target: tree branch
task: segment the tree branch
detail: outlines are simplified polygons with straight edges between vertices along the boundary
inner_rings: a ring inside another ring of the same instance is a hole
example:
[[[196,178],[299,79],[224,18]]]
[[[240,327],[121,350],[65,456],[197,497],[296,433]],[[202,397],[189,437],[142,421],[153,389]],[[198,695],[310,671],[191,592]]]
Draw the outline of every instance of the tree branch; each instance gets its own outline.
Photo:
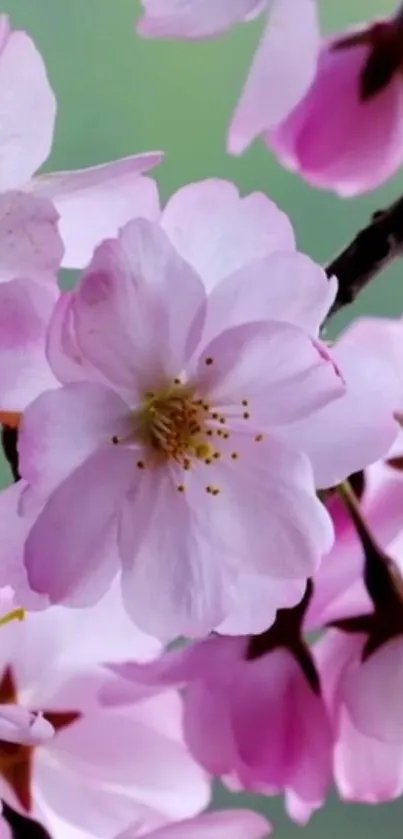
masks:
[[[388,208],[375,212],[369,225],[360,231],[354,239],[325,269],[329,278],[334,275],[338,278],[339,284],[338,293],[330,315],[334,314],[344,307],[354,302],[358,295],[375,277],[395,260],[403,255],[403,196]]]

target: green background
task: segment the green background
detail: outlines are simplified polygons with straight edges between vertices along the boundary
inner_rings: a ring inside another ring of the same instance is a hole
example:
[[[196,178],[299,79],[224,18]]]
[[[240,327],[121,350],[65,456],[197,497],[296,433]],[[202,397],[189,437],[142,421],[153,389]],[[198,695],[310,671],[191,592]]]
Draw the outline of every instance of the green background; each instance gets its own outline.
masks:
[[[382,207],[403,189],[403,175],[371,195],[345,202],[328,193],[311,190],[294,176],[280,169],[262,144],[257,144],[239,160],[225,155],[225,133],[259,34],[261,22],[242,27],[215,41],[191,44],[139,40],[134,33],[134,20],[140,9],[137,0],[10,0],[4,10],[10,15],[14,26],[29,30],[44,56],[60,107],[53,152],[45,169],[73,169],[144,150],[163,149],[167,158],[156,174],[164,199],[184,183],[216,175],[235,181],[244,192],[259,189],[271,196],[290,215],[297,232],[300,247],[321,261],[327,261],[364,224],[373,210]],[[305,839],[338,839],[344,836],[371,839],[381,834],[390,839],[402,838],[403,804],[376,807],[339,804],[332,800],[304,829]],[[358,303],[334,323],[335,330],[358,312],[392,314],[403,312],[403,268],[398,264],[362,295]],[[393,0],[319,0],[324,31],[334,31],[350,23],[391,12]],[[265,809],[275,825],[277,839],[294,839],[301,831],[285,819],[280,802],[259,800],[257,806]],[[218,805],[231,804],[229,793],[220,794]]]

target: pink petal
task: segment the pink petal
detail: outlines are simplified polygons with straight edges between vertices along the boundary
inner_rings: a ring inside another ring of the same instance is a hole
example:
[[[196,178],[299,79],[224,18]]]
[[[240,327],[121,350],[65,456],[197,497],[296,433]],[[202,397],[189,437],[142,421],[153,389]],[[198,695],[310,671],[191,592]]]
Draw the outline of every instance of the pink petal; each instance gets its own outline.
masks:
[[[48,721],[39,714],[29,711],[17,705],[2,704],[0,708],[0,734],[1,740],[11,743],[17,743],[36,746],[42,744],[54,736],[54,728]]]
[[[247,417],[255,427],[280,426],[311,414],[344,394],[345,390],[344,384],[330,356],[324,347],[312,339],[302,330],[290,324],[271,321],[253,323],[247,323],[226,330],[208,344],[204,349],[198,365],[197,378],[199,392],[206,395],[210,404],[221,410],[230,421],[231,416],[240,421],[247,430],[243,417],[242,405],[244,400],[248,402]],[[214,363],[206,366],[205,358],[212,358]]]
[[[162,217],[162,225],[176,249],[198,272],[208,290],[220,280],[241,268],[278,250],[284,251],[293,250],[295,246],[294,234],[287,216],[262,193],[254,193],[243,198],[233,184],[219,179],[203,181],[183,187],[169,200]]]
[[[63,266],[67,268],[79,268],[88,265],[95,248],[105,239],[117,236],[120,228],[133,218],[142,217],[157,221],[160,214],[158,190],[155,182],[151,179],[139,176],[161,163],[163,153],[155,152],[130,157],[82,170],[41,175],[33,181],[31,187],[35,195],[43,196],[52,200],[60,216],[59,228],[65,248]]]
[[[57,291],[23,279],[0,283],[0,349],[2,360],[0,368],[0,410],[20,412],[43,391],[54,387],[58,384],[51,371],[45,355],[45,339],[47,325],[57,298]]]
[[[264,632],[274,622],[278,608],[287,608],[297,604],[302,599],[306,584],[304,579],[282,580],[255,574],[240,574],[231,594],[232,604],[228,615],[217,631],[224,635],[241,635],[258,634]]]
[[[159,227],[139,218],[121,229],[118,240],[108,240],[98,248],[77,292],[74,305],[76,336],[84,356],[116,386],[127,390],[134,402],[138,394],[155,387],[157,380],[175,377],[181,372],[197,341],[202,324],[195,330],[196,316],[203,313],[205,295],[202,283],[194,272],[177,254]]]
[[[197,818],[166,826],[147,834],[147,839],[264,839],[271,833],[271,827],[264,817],[257,813],[240,809],[231,811],[227,810],[207,813]],[[136,833],[129,830],[117,839],[136,839]]]
[[[122,590],[127,610],[134,620],[143,630],[164,640],[170,640],[180,635],[204,635],[221,622],[225,614],[225,571],[220,550],[200,528],[198,506],[209,501],[203,488],[194,487],[189,502],[186,494],[178,493],[174,477],[165,471],[160,473],[145,469],[141,471],[136,493],[126,499],[120,531],[120,551],[123,563]]]
[[[19,507],[23,493],[26,488],[26,483],[22,480],[1,490],[0,495],[0,541],[2,553],[2,560],[0,564],[0,587],[11,586],[15,594],[15,602],[20,606],[36,608],[48,605],[45,597],[41,598],[30,591],[27,580],[27,576],[23,560],[23,552],[24,542],[29,532],[32,522],[32,518],[24,518],[19,515]],[[9,611],[16,607],[11,602],[5,611]],[[4,634],[8,631],[5,625],[2,637],[4,645]]]
[[[166,693],[123,709],[113,709],[94,712],[58,734],[50,746],[52,761],[60,764],[61,774],[80,779],[82,784],[88,776],[97,788],[101,812],[101,798],[109,799],[109,812],[126,824],[135,817],[138,804],[147,807],[157,815],[159,823],[176,818],[180,819],[197,813],[208,804],[210,796],[209,782],[205,774],[190,755],[184,744],[180,733],[182,709],[178,696],[173,692]],[[130,816],[126,806],[123,812],[118,799],[123,792],[131,803]],[[66,796],[66,807],[73,805]],[[88,796],[88,811],[93,806]],[[76,817],[79,825],[80,813]]]
[[[277,125],[290,113],[308,89],[315,76],[320,40],[317,12],[315,0],[299,0],[297,11],[295,5],[295,0],[273,0],[266,30],[254,59],[250,73],[229,130],[228,149],[232,154],[241,154],[253,140],[264,131]]]
[[[82,381],[99,381],[107,385],[107,381],[97,369],[87,361],[77,341],[74,318],[74,304],[75,296],[74,292],[63,292],[55,305],[47,331],[47,356],[49,365],[59,382],[66,384]]]
[[[218,0],[212,4],[210,0],[193,0],[185,3],[181,0],[142,0],[144,8],[144,15],[140,20],[137,26],[138,33],[144,37],[159,38],[175,38],[192,39],[207,38],[225,31],[237,23],[256,15],[261,9],[263,5],[262,0]]]
[[[241,764],[239,771],[242,779],[282,790],[289,788],[314,808],[323,801],[331,780],[332,752],[332,740],[330,724],[322,699],[312,691],[299,665],[288,651],[278,649],[266,657],[250,662],[240,671],[231,691],[231,717],[237,742]]]
[[[148,687],[153,691],[162,690],[168,687],[183,687],[189,683],[206,679],[213,684],[221,684],[226,674],[231,681],[233,670],[244,657],[246,640],[242,638],[231,638],[214,636],[166,652],[154,661],[140,664],[134,661],[108,665],[109,669],[119,677],[120,686],[133,686],[132,700],[138,697],[137,688],[142,685]],[[110,698],[113,694],[111,705],[119,704],[119,689],[111,692],[108,684],[106,693]],[[125,704],[129,694],[122,691],[123,699]]]
[[[387,743],[367,737],[359,732],[345,709],[343,709],[339,737],[335,747],[334,770],[335,780],[339,794],[344,800],[369,804],[377,804],[395,799],[401,796],[403,791],[403,755],[402,744],[395,744]]]
[[[134,657],[137,662],[147,661],[156,657],[161,651],[161,645],[156,639],[140,631],[129,618],[122,602],[120,581],[116,578],[104,597],[93,606],[78,610],[60,607],[57,611],[60,636],[60,656],[63,660],[63,667],[68,662],[73,669],[88,667],[92,662],[120,662],[127,657]],[[86,637],[86,642],[83,646],[79,640]],[[54,615],[56,607],[52,607]]]
[[[336,51],[331,42],[324,45],[320,58],[316,77],[309,91],[292,113],[278,129],[267,135],[267,142],[275,151],[286,166],[301,173],[307,181],[318,187],[334,189],[341,196],[350,197],[378,186],[390,177],[402,163],[402,131],[403,97],[398,73],[380,94],[365,102],[361,102],[358,93],[360,76],[368,56],[368,47],[362,46]]]
[[[28,407],[24,414],[19,435],[20,472],[30,484],[53,487],[62,481],[100,447],[112,445],[112,436],[117,435],[126,436],[131,430],[129,408],[113,390],[95,382],[80,382],[44,393]]]
[[[197,682],[190,684],[187,690],[184,711],[184,729],[186,741],[191,752],[202,766],[212,775],[216,777],[224,776],[230,773],[235,763],[237,755],[237,748],[233,723],[230,713],[229,698],[226,691],[205,679],[200,678]]]
[[[399,637],[393,639],[382,646],[363,663],[352,671],[345,683],[343,692],[345,701],[355,727],[364,734],[387,743],[403,745],[403,714],[401,701],[403,686],[403,640]]]
[[[7,822],[0,815],[0,839],[13,839],[11,829]]]
[[[344,703],[344,686],[355,666],[360,667],[360,661],[366,636],[348,635],[330,630],[315,648],[315,657],[320,669],[321,680],[328,704],[334,716],[335,734],[334,774],[339,793],[344,799],[372,804],[390,800],[402,794],[403,782],[402,742],[394,744],[365,736],[355,725]]]
[[[275,253],[249,264],[227,277],[214,288],[209,296],[207,314],[204,332],[204,340],[209,340],[217,335],[222,329],[223,323],[227,328],[251,321],[265,320],[287,322],[298,326],[316,336],[333,302],[337,289],[337,282],[335,278],[329,281],[323,269],[308,257],[298,252],[289,250]]]
[[[116,510],[130,482],[134,466],[126,451],[112,446],[108,449],[101,449],[79,467],[53,492],[32,528],[25,546],[25,562],[30,584],[34,591],[48,595],[51,602],[85,606],[95,604],[106,592],[118,570],[118,565],[115,551],[116,537]]]
[[[56,111],[56,101],[48,80],[44,63],[33,42],[25,32],[5,30],[5,23],[0,46],[0,191],[23,187],[35,171],[46,159],[51,149]],[[8,20],[3,16],[3,22]]]
[[[346,394],[340,399],[326,406],[313,416],[289,426],[283,431],[286,440],[306,451],[313,465],[316,485],[320,487],[334,486],[350,475],[386,455],[398,432],[398,427],[393,415],[401,403],[402,395],[401,381],[396,375],[389,346],[377,339],[383,334],[382,328],[379,335],[372,323],[364,320],[351,327],[333,348],[332,353],[347,384]]]
[[[111,837],[125,829],[127,824],[137,820],[142,824],[153,828],[166,821],[154,806],[142,803],[135,795],[136,791],[129,782],[119,785],[100,784],[99,779],[93,779],[85,766],[79,771],[71,772],[65,765],[65,759],[55,760],[53,755],[47,755],[44,749],[37,753],[33,783],[34,793],[34,815],[38,818],[43,814],[42,818],[50,835],[62,839],[91,839],[95,836]]]
[[[220,557],[237,573],[258,573],[281,579],[295,579],[308,577],[317,569],[321,556],[332,546],[333,532],[330,518],[316,496],[313,485],[310,464],[302,454],[285,446],[272,435],[257,443],[243,434],[232,434],[229,454],[207,466],[203,465],[190,471],[184,495],[195,508],[201,536],[210,547],[211,560],[215,566]],[[226,580],[226,610],[229,615],[231,608],[231,588]],[[205,492],[206,484],[219,488],[219,495],[212,496]],[[240,456],[235,460],[229,456],[233,450]],[[191,496],[196,486],[200,495]]]
[[[17,278],[31,279],[48,282],[56,286],[56,277],[63,255],[63,245],[57,229],[58,215],[50,201],[20,192],[7,192],[0,195],[0,283]]]

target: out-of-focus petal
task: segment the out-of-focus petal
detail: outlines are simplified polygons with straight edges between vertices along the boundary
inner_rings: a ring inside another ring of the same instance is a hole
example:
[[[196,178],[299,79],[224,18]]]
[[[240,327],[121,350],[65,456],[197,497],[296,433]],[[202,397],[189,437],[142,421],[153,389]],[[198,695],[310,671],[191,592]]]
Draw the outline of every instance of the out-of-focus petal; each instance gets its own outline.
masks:
[[[59,228],[65,248],[63,266],[67,268],[82,268],[88,264],[95,248],[105,239],[116,236],[120,228],[133,218],[140,217],[157,221],[160,214],[158,190],[156,183],[152,179],[139,176],[160,164],[163,154],[158,152],[150,152],[95,166],[87,169],[54,173],[39,176],[31,183],[30,188],[35,195],[46,197],[52,201],[60,215]]]
[[[381,647],[364,662],[353,670],[344,684],[343,697],[355,727],[364,734],[387,743],[403,745],[403,713],[401,700],[403,688],[403,642],[401,637],[397,637],[388,642]]]
[[[265,4],[260,0],[202,0],[192,0],[188,3],[181,0],[142,0],[144,8],[144,15],[140,20],[136,29],[141,36],[155,38],[170,38],[197,39],[210,37],[223,32],[237,23],[250,18],[258,14]]]
[[[320,41],[317,7],[314,0],[274,0],[270,7],[267,26],[252,65],[250,73],[229,130],[228,149],[232,154],[240,154],[259,134],[276,126],[291,112],[306,92],[314,78],[317,65]]]
[[[24,32],[10,30],[6,16],[2,16],[3,27],[0,48],[0,189],[2,191],[24,186],[38,168],[46,159],[51,149],[56,111],[56,101],[49,83],[43,59],[29,36]]]
[[[41,393],[58,385],[47,361],[45,349],[46,331],[57,297],[57,290],[41,286],[28,280],[17,279],[12,281],[0,284],[0,350],[1,354],[0,377],[0,408],[5,411],[20,412]]]

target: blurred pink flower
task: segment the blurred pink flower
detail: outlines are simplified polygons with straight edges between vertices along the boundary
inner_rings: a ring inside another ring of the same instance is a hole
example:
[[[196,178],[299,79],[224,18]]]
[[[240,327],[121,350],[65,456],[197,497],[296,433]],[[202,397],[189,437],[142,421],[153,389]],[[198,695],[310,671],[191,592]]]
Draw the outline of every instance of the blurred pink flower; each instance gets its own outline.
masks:
[[[318,628],[331,621],[370,611],[371,603],[363,582],[364,555],[361,543],[350,515],[338,493],[328,496],[326,506],[332,517],[335,530],[335,542],[329,554],[325,556],[315,577],[315,590],[307,616],[307,627]],[[403,527],[403,435],[401,431],[389,449],[384,450],[385,459],[372,464],[363,472],[354,467],[351,481],[359,499],[362,512],[366,522],[377,543],[387,554],[396,558],[403,557],[402,547]],[[367,365],[363,369],[362,389],[371,391],[370,378],[374,377],[375,389],[383,376],[379,368],[379,376],[375,373],[376,357],[379,349],[382,355],[385,372],[395,370],[403,388],[403,321],[399,319],[365,318],[355,322],[340,339],[340,347],[358,345],[367,357]],[[370,422],[360,399],[355,406],[351,402],[351,416],[355,416],[354,431],[350,428],[350,435],[357,435],[356,448],[365,449],[364,437],[368,434],[368,442],[373,451],[375,442],[374,427],[377,426],[379,435],[379,451],[386,440],[381,429],[387,430],[381,416],[384,405],[374,399]],[[398,415],[403,409],[403,389],[400,394],[396,391],[396,411]],[[335,346],[333,350],[340,365],[341,359]],[[382,360],[379,354],[378,363]]]
[[[389,641],[363,662],[362,657],[367,636],[346,633],[333,630],[327,633],[317,646],[315,657],[321,676],[323,690],[332,720],[335,740],[334,757],[334,776],[339,791],[342,797],[348,800],[374,804],[400,797],[403,791],[403,717],[401,700],[403,685],[403,641],[400,636]]]
[[[14,809],[42,822],[52,835],[58,836],[59,820],[64,820],[72,829],[107,839],[125,828],[128,823],[140,820],[150,830],[174,819],[186,818],[200,812],[209,802],[209,785],[205,776],[189,755],[182,741],[180,700],[174,691],[139,693],[130,708],[114,709],[104,707],[98,695],[112,677],[101,665],[104,656],[117,661],[134,652],[143,660],[158,653],[158,644],[137,631],[123,612],[118,591],[114,588],[96,608],[76,612],[54,607],[40,614],[26,614],[24,621],[7,624],[1,628],[0,711],[4,707],[8,715],[11,702],[19,714],[40,711],[55,730],[54,738],[37,744],[31,741],[29,747],[0,739],[1,797]]]
[[[6,193],[12,190],[21,190],[34,196],[51,200],[60,216],[59,227],[65,248],[63,263],[64,267],[82,267],[90,260],[94,247],[103,239],[118,232],[119,227],[138,214],[138,205],[145,216],[153,218],[158,214],[158,196],[154,181],[139,176],[159,163],[162,156],[159,152],[134,156],[88,169],[33,177],[35,172],[47,158],[51,149],[56,112],[56,101],[48,80],[43,60],[30,37],[24,32],[11,29],[7,15],[0,15],[0,110],[2,117],[0,132],[0,193]],[[31,195],[17,198],[23,212],[35,212],[35,205]],[[37,202],[36,214],[51,213],[49,201]],[[11,201],[7,195],[0,195],[0,204]],[[14,276],[25,277],[25,272]]]
[[[226,251],[226,218],[219,238],[217,230],[207,250],[202,247],[209,230],[193,229],[194,238],[183,238],[188,225],[197,221],[196,189],[187,189],[189,216],[183,217],[186,196],[178,194],[167,207],[161,226],[171,230],[188,262],[183,260],[162,228],[141,219],[128,224],[117,238],[101,245],[76,291],[62,297],[49,342],[49,360],[63,387],[42,395],[25,412],[20,435],[20,471],[27,484],[22,504],[38,515],[26,542],[25,559],[31,586],[54,601],[80,606],[100,596],[121,566],[125,605],[139,626],[164,638],[205,633],[220,623],[229,613],[232,588],[239,574],[251,572],[281,579],[304,579],[312,573],[333,539],[329,520],[315,494],[310,462],[294,441],[290,448],[285,431],[292,422],[309,416],[344,393],[344,384],[328,352],[315,335],[335,291],[318,265],[294,251],[272,253],[288,228],[284,219],[264,197],[244,200],[254,216],[259,203],[274,219],[266,234],[266,257],[226,276],[259,236],[259,225],[244,230],[244,241]],[[189,263],[193,248],[207,287],[218,270],[225,277],[207,294],[205,285]],[[223,185],[223,193],[230,192],[233,209],[242,210],[242,202]],[[209,186],[207,191],[220,195],[221,186]],[[53,545],[51,557],[44,548],[44,543]]]
[[[266,839],[271,832],[271,827],[264,817],[254,812],[241,809],[207,813],[199,817],[170,824],[150,833],[140,833],[145,839]],[[119,835],[118,839],[136,839],[139,835],[137,826],[135,825]]]
[[[171,686],[186,687],[184,713],[184,728],[186,741],[194,757],[211,775],[220,777],[234,790],[244,789],[271,795],[285,793],[288,813],[297,821],[304,823],[323,802],[331,780],[332,752],[331,728],[315,674],[306,674],[299,660],[280,643],[278,647],[270,641],[267,652],[254,653],[248,638],[213,637],[178,651],[167,653],[154,662],[144,665],[132,663],[113,665],[112,670],[121,678],[107,687],[107,700],[113,704],[130,704],[131,690],[136,694],[141,683],[160,690]],[[259,644],[259,636],[251,640]]]
[[[343,197],[354,196],[379,186],[394,174],[403,163],[403,15],[400,9],[395,17],[371,24],[360,30],[334,37],[324,44],[319,60],[316,77],[305,96],[281,125],[267,134],[267,141],[284,165],[300,174],[314,186],[333,190]]]
[[[229,131],[228,144],[230,151],[235,154],[241,154],[256,136],[276,125],[287,116],[307,90],[315,74],[319,44],[319,30],[315,0],[212,0],[155,0],[143,0],[144,14],[137,25],[137,31],[145,37],[195,39],[214,37],[239,23],[248,21],[265,11],[269,17]]]

